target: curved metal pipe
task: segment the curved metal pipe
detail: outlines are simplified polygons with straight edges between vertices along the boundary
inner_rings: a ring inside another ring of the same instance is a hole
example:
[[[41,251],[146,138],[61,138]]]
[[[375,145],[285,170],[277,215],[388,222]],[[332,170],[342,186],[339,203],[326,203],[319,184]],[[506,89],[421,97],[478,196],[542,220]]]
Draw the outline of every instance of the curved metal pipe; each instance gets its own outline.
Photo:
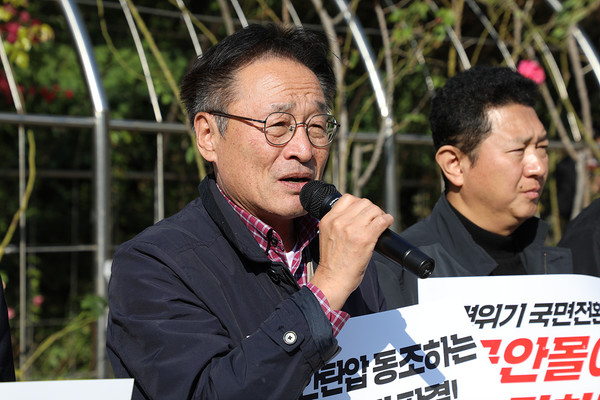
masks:
[[[74,1],[70,0],[59,0],[72,33],[82,67],[84,71],[84,77],[89,90],[95,113],[105,113],[108,109],[108,104],[91,44],[83,21],[81,18],[80,13]]]
[[[151,74],[150,69],[138,30],[126,0],[120,0],[120,4],[126,18],[138,55],[143,71],[147,87],[155,118],[155,119],[160,124],[163,120],[158,99]],[[156,164],[155,171],[156,177],[154,187],[155,198],[154,203],[154,222],[164,219],[164,136],[162,132],[156,133]]]
[[[349,27],[367,70],[380,112],[383,124],[384,134],[385,138],[384,149],[386,155],[385,176],[385,204],[386,212],[392,215],[397,215],[397,183],[395,175],[395,144],[393,138],[393,117],[390,112],[383,85],[379,72],[375,65],[375,59],[373,52],[360,23],[351,12],[348,5],[345,0],[334,0]]]
[[[540,48],[542,55],[546,61],[549,68],[559,94],[562,100],[568,99],[568,95],[565,82],[553,56],[545,42],[537,32],[534,36],[536,42]],[[466,0],[467,3],[478,18],[486,30],[494,40],[508,66],[514,69],[516,66],[504,42],[500,39],[498,34],[494,27],[481,10],[474,0]],[[572,112],[567,111],[567,119],[570,125],[575,140],[580,141],[581,135],[576,119]]]
[[[189,13],[183,1],[184,0],[176,0],[179,8],[181,10],[183,19],[193,44],[196,56],[202,55],[202,49],[196,33]]]
[[[23,365],[26,360],[27,350],[27,283],[26,243],[26,218],[25,213],[21,213],[19,220],[19,305],[20,309],[19,318],[19,365]],[[0,35],[0,56],[2,64],[9,87],[10,93],[18,115],[24,115],[25,113],[12,68],[7,55],[2,37]],[[25,129],[23,124],[18,124],[18,131],[19,176],[19,204],[23,203],[25,197],[27,168],[26,167],[26,160]]]
[[[493,39],[507,64],[511,68],[516,70],[516,66],[508,49],[504,42],[499,37],[498,33],[490,21],[481,10],[481,9],[474,0],[466,0],[467,3],[472,10],[479,19],[482,24],[487,31]]]
[[[469,60],[464,47],[452,28],[446,25],[445,28],[446,32],[452,43],[458,55],[462,65],[464,69],[469,69],[471,66],[470,60]],[[434,12],[440,10],[436,3],[430,1],[428,3],[430,7]]]
[[[587,35],[575,24],[573,31],[576,40],[586,57],[589,62],[599,84],[600,86],[600,57],[597,52],[594,46],[590,41]],[[557,0],[546,0],[547,3],[557,12],[562,10],[563,8],[562,4]]]
[[[565,83],[557,63],[551,51],[539,33],[535,32],[533,36],[536,43],[540,49],[554,79],[555,85],[560,97],[563,101],[567,101],[569,97]],[[581,141],[581,133],[575,116],[572,111],[567,110],[567,120],[571,129],[572,134],[575,141]]]
[[[299,27],[303,27],[300,19],[291,1],[292,0],[286,0],[285,3],[287,10],[291,17],[294,22],[295,26]]]
[[[246,27],[248,26],[248,22],[242,9],[238,1],[236,0],[231,0],[231,3],[233,7],[242,26],[242,27]]]
[[[110,238],[109,224],[110,218],[110,203],[109,199],[110,187],[110,172],[108,127],[108,104],[89,37],[77,6],[73,0],[59,0],[68,24],[72,34],[94,109],[94,135],[95,157],[94,164],[95,220],[95,238],[97,246],[95,261],[95,289],[96,295],[102,298],[106,298],[106,283],[104,271],[109,262]],[[96,370],[97,378],[107,377],[107,369],[105,343],[107,318],[105,313],[97,320],[96,335]]]
[[[381,116],[384,118],[389,115],[389,110],[381,78],[378,70],[375,64],[375,57],[360,23],[351,12],[348,5],[345,0],[334,0],[347,23],[351,31],[354,40],[362,57],[370,79],[372,87],[375,92],[376,100],[380,110]]]

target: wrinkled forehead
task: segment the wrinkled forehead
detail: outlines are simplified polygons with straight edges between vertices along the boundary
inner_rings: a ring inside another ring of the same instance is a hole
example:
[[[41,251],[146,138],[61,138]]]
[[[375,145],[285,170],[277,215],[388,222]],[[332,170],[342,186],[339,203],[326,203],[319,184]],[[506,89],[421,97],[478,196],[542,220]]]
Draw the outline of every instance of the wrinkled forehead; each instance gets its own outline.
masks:
[[[294,101],[282,103],[276,103],[270,104],[269,109],[270,107],[270,112],[282,112],[293,113],[298,107],[298,102]],[[328,110],[327,106],[324,101],[312,101],[308,106],[318,112],[326,113]]]
[[[292,113],[300,108],[309,108],[315,112],[327,112],[328,108],[321,83],[316,75],[305,65],[292,58],[281,58],[273,56],[266,56],[259,58],[237,70],[235,74],[232,102],[247,103],[260,103],[265,111],[276,112],[276,111]]]

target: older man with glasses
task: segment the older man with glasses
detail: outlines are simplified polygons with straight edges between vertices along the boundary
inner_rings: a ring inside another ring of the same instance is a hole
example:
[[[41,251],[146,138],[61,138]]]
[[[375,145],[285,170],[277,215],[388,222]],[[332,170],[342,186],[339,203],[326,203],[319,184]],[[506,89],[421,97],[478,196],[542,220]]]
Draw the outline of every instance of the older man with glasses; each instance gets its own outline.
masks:
[[[335,79],[328,60],[329,50],[320,36],[302,29],[252,25],[226,38],[199,57],[182,80],[182,98],[195,131],[198,150],[215,170],[199,185],[200,196],[175,215],[152,226],[119,248],[114,258],[109,293],[110,314],[106,345],[116,377],[135,377],[134,399],[297,399],[312,376],[340,350],[335,337],[349,317],[381,311],[385,306],[370,259],[378,238],[392,223],[394,219],[369,201],[344,194],[320,222],[307,214],[300,203],[299,194],[306,182],[322,179],[331,143],[339,126],[330,112],[335,94]]]

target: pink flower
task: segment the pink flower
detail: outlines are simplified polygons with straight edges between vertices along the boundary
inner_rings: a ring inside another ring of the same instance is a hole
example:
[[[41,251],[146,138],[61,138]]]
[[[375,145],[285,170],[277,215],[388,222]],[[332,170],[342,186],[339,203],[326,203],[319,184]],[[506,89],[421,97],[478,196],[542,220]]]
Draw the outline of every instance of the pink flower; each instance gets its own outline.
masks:
[[[6,39],[9,43],[13,43],[17,40],[18,36],[19,25],[18,23],[13,21],[14,22],[9,22],[5,24],[5,31],[7,32]]]
[[[545,82],[546,76],[544,70],[537,61],[533,60],[521,60],[517,67],[517,71],[523,76],[532,80],[539,85]]]
[[[19,21],[24,24],[25,24],[31,20],[31,18],[30,14],[26,11],[25,12],[24,10],[19,13]]]
[[[7,309],[8,319],[11,320],[16,316],[16,312],[15,312],[14,308],[10,307],[7,307]]]
[[[43,304],[45,299],[44,298],[42,295],[34,295],[32,301],[34,306],[39,307]]]

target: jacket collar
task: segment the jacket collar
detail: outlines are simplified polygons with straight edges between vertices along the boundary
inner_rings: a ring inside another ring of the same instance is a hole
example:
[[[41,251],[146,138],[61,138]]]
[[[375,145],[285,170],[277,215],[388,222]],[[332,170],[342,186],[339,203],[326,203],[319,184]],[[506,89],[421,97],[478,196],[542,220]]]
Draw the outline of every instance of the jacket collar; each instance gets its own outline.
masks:
[[[199,192],[202,203],[211,218],[216,225],[230,244],[252,261],[264,263],[268,263],[269,259],[243,223],[238,215],[218,189],[215,178],[213,174],[209,174],[199,185]]]
[[[465,263],[461,266],[465,270],[460,272],[466,275],[486,275],[496,268],[497,264],[493,258],[484,250],[479,246],[475,242],[453,210],[445,195],[442,194],[439,201],[437,202],[431,215],[434,220],[433,222],[439,227],[442,246],[447,249],[452,253],[461,252],[460,256],[456,255],[456,259],[464,259]],[[524,223],[535,225],[536,230],[534,239],[523,251],[525,257],[532,247],[543,247],[548,230],[548,223],[535,217],[533,217]],[[524,266],[528,269],[527,265]]]
[[[453,211],[445,195],[443,193],[439,200],[436,204],[431,215],[432,221],[439,229],[441,245],[456,259],[461,259],[465,261],[461,264],[461,268],[465,271],[460,271],[460,275],[481,275],[479,274],[487,275],[498,265],[489,254],[479,246],[475,242],[456,214]]]

